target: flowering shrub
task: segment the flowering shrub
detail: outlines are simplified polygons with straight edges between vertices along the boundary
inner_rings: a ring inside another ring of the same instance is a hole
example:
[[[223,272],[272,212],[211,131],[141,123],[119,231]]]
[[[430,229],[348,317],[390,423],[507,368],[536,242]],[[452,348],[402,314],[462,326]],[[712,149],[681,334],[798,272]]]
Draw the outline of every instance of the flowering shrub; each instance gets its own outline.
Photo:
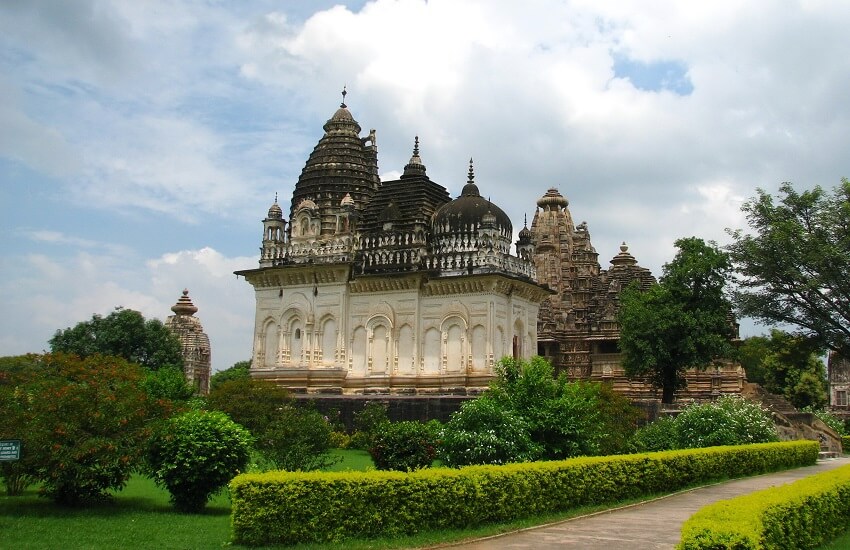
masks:
[[[169,419],[165,426],[152,438],[147,457],[147,470],[157,484],[165,487],[171,494],[171,500],[178,510],[186,512],[197,512],[203,509],[210,497],[218,492],[235,476],[248,465],[252,441],[250,433],[243,427],[235,423],[224,413],[217,411],[190,411]]]
[[[466,403],[452,415],[442,432],[438,456],[448,466],[460,466],[474,464],[503,464],[511,462],[522,462],[535,460],[541,456],[543,451],[542,447],[531,440],[529,429],[527,422],[489,397],[483,396]]]
[[[724,445],[734,445],[778,441],[778,436],[772,419],[768,411],[758,404],[738,396],[722,396],[715,402],[703,404],[694,404],[684,409],[676,418],[679,448],[693,448]]]
[[[815,409],[811,407],[804,407],[802,411],[812,413],[823,422],[832,429],[840,436],[846,435],[846,430],[844,422],[827,410],[821,409]]]
[[[415,421],[385,422],[374,437],[373,444],[369,449],[369,453],[378,470],[388,470],[411,471],[416,470],[430,466],[436,456],[437,439],[441,426],[437,420],[426,423]]]
[[[165,413],[167,405],[151,400],[142,388],[143,369],[120,358],[95,355],[82,359],[76,356],[58,353],[4,358],[0,365],[0,439],[22,439],[23,457],[2,472],[10,489],[21,489],[19,475],[25,480],[42,482],[41,494],[61,504],[73,505],[108,498],[108,491],[122,489],[141,457],[149,432],[148,421]]]

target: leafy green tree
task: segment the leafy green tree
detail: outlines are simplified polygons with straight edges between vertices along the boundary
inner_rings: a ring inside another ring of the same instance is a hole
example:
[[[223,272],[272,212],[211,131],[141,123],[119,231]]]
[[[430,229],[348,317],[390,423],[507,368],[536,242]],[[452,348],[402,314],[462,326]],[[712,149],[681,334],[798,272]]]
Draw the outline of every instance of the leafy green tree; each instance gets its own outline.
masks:
[[[212,390],[227,381],[238,379],[246,379],[250,378],[250,372],[251,360],[237,362],[229,368],[217,372],[212,375],[210,379],[210,389]]]
[[[685,372],[690,368],[704,369],[717,360],[731,355],[733,331],[729,318],[731,307],[723,292],[730,267],[727,255],[698,237],[678,239],[675,244],[679,251],[672,261],[665,265],[659,283],[644,292],[635,286],[628,287],[622,292],[618,320],[620,327],[620,348],[623,353],[623,367],[628,377],[647,377],[654,385],[662,390],[662,403],[673,403],[675,391],[685,386]]]
[[[287,390],[271,382],[252,379],[237,378],[223,383],[211,390],[207,398],[207,405],[209,409],[225,412],[237,423],[249,429],[254,435],[258,435],[264,431],[269,424],[279,417],[279,411],[284,407],[292,406],[292,400]]]
[[[765,376],[764,361],[767,356],[771,354],[770,338],[766,336],[761,335],[748,337],[742,340],[737,348],[736,359],[744,369],[747,381],[765,386]]]
[[[75,354],[84,358],[97,354],[120,357],[149,369],[154,370],[164,366],[183,367],[183,361],[180,340],[158,319],[145,320],[140,312],[119,307],[105,317],[95,314],[91,320],[81,322],[72,327],[57,331],[49,342],[52,351]]]
[[[0,438],[22,439],[23,457],[14,467],[17,471],[4,471],[4,476],[24,475],[41,482],[41,493],[61,504],[74,505],[107,498],[109,491],[122,489],[134,468],[138,465],[150,432],[150,421],[165,416],[167,404],[152,400],[141,386],[144,375],[143,368],[119,358],[96,355],[85,358],[60,353],[7,358],[0,363]]]
[[[830,193],[817,186],[811,191],[797,192],[790,183],[782,184],[777,202],[769,193],[759,189],[756,196],[742,205],[751,232],[729,231],[734,241],[727,249],[739,278],[733,296],[740,312],[770,325],[790,325],[798,327],[802,335],[819,339],[821,344],[850,359],[850,182],[846,178]]]
[[[744,341],[739,351],[748,363],[744,364],[748,374],[751,367],[761,374],[759,382],[769,392],[784,396],[797,408],[812,407],[816,409],[824,406],[827,401],[827,390],[824,364],[820,357],[822,351],[817,341],[772,328],[768,336],[751,337]]]
[[[155,399],[164,399],[176,402],[184,402],[190,399],[194,396],[194,389],[187,381],[181,368],[167,365],[156,370],[145,369],[145,375],[142,385],[149,396]]]
[[[230,480],[247,467],[252,446],[252,437],[246,429],[233,422],[226,414],[218,411],[189,411],[169,419],[166,426],[154,435],[147,452],[146,469],[157,484],[163,486],[170,492],[172,502],[177,509],[184,512],[200,512],[206,505],[210,497],[222,490]]]
[[[332,427],[326,418],[316,410],[299,408],[293,405],[286,405],[277,411],[274,419],[256,434],[256,448],[275,468],[290,471],[310,471],[324,469],[338,462],[341,458],[330,455]]]
[[[368,450],[374,443],[374,439],[386,423],[389,423],[388,410],[385,404],[377,402],[369,402],[359,411],[354,414],[354,432],[350,441],[350,447],[363,450]]]

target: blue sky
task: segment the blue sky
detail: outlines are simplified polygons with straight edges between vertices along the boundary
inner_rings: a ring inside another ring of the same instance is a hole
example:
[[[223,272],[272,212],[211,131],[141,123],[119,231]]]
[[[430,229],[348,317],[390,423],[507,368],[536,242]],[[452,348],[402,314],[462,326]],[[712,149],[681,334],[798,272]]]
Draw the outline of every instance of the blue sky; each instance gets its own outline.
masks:
[[[850,107],[844,97],[850,86],[850,4],[812,0],[739,3],[646,2],[409,0],[337,3],[320,1],[13,1],[0,4],[0,303],[0,355],[42,351],[54,331],[121,305],[162,319],[187,286],[213,343],[213,366],[219,370],[251,355],[253,290],[231,272],[256,266],[262,219],[277,192],[285,209],[304,162],[347,85],[347,104],[365,131],[376,128],[381,171],[388,178],[398,174],[410,156],[415,134],[430,176],[457,195],[466,179],[467,160],[474,156],[478,187],[513,218],[516,232],[548,187],[556,187],[568,198],[575,222],[586,221],[604,268],[625,240],[640,263],[657,273],[672,256],[674,239],[691,235],[726,242],[725,228],[744,227],[739,205],[760,187],[774,192],[782,181],[830,187],[849,175]],[[748,334],[763,330],[745,323]]]

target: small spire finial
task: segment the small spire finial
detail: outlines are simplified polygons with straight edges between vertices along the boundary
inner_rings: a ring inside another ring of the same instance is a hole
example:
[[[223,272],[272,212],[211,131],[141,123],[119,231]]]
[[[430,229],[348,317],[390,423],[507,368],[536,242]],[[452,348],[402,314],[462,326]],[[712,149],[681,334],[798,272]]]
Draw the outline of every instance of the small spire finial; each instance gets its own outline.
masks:
[[[277,204],[278,200],[278,192],[275,192],[275,198],[274,203]]]
[[[527,213],[524,213],[524,227],[527,227]]]
[[[419,140],[418,136],[419,135],[415,136],[415,142],[413,152],[414,157],[419,155]]]
[[[347,107],[345,103],[345,98],[347,94],[346,86],[344,85],[343,89],[341,93],[342,97],[342,102],[340,106],[341,108],[345,108]]]
[[[469,161],[468,178],[468,183],[474,183],[474,175],[473,162],[473,158],[471,157]]]

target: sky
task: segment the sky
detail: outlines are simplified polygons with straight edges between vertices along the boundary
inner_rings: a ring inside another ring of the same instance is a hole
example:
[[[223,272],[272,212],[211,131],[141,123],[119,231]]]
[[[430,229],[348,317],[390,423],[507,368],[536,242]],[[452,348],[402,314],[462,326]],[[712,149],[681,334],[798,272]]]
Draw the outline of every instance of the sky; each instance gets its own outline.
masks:
[[[747,227],[740,206],[761,188],[773,194],[787,180],[798,188],[833,187],[850,174],[850,40],[850,2],[809,0],[685,2],[678,1],[422,0],[326,1],[6,0],[0,4],[0,315],[0,356],[47,350],[53,332],[122,306],[163,320],[186,287],[211,340],[214,371],[251,357],[254,308],[253,288],[232,271],[257,267],[263,219],[278,192],[284,213],[301,169],[347,89],[346,104],[365,132],[376,128],[382,178],[396,178],[409,160],[416,135],[429,176],[457,197],[466,180],[469,157],[474,158],[476,185],[512,218],[515,234],[533,216],[537,199],[554,186],[568,199],[574,222],[586,221],[603,269],[625,241],[638,261],[657,275],[675,253],[674,240],[691,235],[728,244],[728,229]],[[768,330],[744,320],[744,336]]]

